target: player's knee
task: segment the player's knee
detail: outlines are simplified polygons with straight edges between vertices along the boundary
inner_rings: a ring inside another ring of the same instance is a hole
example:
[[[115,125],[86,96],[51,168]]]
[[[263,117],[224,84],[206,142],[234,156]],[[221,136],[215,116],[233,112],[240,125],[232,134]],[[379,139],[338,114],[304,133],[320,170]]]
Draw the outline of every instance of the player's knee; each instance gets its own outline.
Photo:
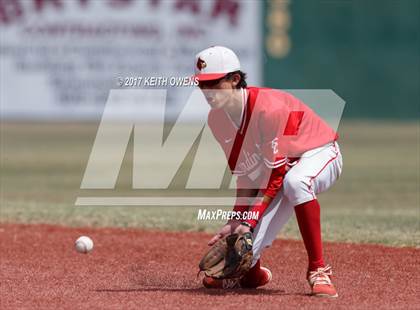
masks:
[[[287,174],[284,180],[283,186],[284,188],[284,194],[288,199],[292,201],[296,199],[296,198],[307,194],[308,192],[308,186],[305,182],[305,179],[296,174]]]

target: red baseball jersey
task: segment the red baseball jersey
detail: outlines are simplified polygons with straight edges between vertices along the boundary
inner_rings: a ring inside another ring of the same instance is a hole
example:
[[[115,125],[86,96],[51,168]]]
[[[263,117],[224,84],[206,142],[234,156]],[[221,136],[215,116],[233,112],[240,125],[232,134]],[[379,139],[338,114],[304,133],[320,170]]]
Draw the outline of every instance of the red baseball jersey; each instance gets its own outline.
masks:
[[[282,174],[286,173],[286,167],[296,164],[299,158],[304,152],[324,145],[337,139],[338,137],[335,131],[311,109],[298,99],[286,92],[267,88],[249,87],[242,90],[243,104],[241,122],[239,128],[223,109],[212,109],[208,116],[208,124],[216,139],[223,149],[233,174],[238,176],[237,188],[254,188],[267,189],[273,169],[282,169]]]

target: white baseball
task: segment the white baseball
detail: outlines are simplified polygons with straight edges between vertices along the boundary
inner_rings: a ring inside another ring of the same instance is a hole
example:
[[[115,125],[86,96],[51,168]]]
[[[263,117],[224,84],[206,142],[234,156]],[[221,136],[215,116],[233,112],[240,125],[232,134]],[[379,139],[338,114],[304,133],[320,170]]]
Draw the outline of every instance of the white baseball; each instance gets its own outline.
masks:
[[[90,252],[93,248],[93,243],[92,239],[86,236],[82,236],[78,238],[75,243],[75,247],[77,252],[86,254]]]

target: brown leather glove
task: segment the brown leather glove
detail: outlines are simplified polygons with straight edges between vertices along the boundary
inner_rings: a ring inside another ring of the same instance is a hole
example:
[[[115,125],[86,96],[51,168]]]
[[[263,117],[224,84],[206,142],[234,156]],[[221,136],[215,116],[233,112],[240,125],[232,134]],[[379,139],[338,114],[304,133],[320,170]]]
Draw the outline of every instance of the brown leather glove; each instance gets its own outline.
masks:
[[[253,257],[252,250],[253,240],[252,233],[248,232],[242,235],[236,234],[231,234],[216,242],[204,256],[201,260],[199,264],[200,271],[203,271],[207,276],[219,279],[236,278],[240,278],[250,269]]]

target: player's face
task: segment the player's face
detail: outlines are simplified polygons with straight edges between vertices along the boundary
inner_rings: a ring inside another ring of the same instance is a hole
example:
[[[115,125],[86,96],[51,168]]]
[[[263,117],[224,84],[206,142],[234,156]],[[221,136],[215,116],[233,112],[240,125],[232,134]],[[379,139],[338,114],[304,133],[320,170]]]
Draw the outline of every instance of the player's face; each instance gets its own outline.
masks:
[[[229,79],[223,78],[216,80],[199,82],[199,87],[203,92],[207,101],[211,107],[215,109],[222,108],[231,100],[232,95],[236,85],[235,79]]]

